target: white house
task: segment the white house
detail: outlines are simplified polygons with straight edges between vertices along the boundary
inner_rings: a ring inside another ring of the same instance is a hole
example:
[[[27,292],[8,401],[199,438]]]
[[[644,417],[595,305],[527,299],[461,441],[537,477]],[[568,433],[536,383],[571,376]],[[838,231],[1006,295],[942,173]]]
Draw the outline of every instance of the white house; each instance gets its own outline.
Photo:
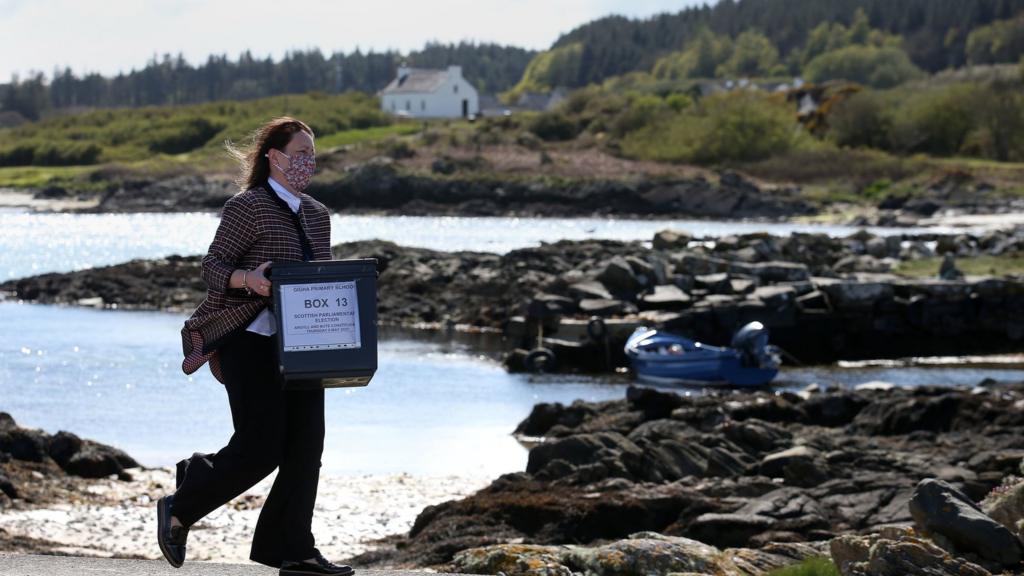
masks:
[[[382,110],[395,114],[407,115],[418,118],[453,118],[479,115],[479,97],[476,89],[463,78],[460,66],[450,66],[445,70],[414,69],[403,66],[398,68],[396,78],[380,91]]]

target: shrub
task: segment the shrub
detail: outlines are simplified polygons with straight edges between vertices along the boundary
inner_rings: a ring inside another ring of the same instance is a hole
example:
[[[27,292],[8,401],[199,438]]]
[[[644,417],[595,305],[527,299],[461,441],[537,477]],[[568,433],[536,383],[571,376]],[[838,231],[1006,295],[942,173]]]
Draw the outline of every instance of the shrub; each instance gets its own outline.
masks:
[[[690,106],[693,102],[693,98],[689,95],[677,93],[674,93],[667,96],[665,100],[666,105],[674,112],[680,112]]]
[[[580,132],[579,123],[572,119],[560,111],[542,112],[534,118],[529,127],[530,131],[542,139],[547,141],[568,140],[573,138]]]
[[[86,165],[98,163],[103,151],[101,147],[93,143],[65,141],[55,141],[37,142],[30,141],[20,143],[9,147],[0,149],[0,166],[19,166],[30,165],[53,166]]]
[[[645,95],[632,98],[627,106],[621,109],[619,113],[611,120],[609,128],[613,135],[620,137],[628,133],[642,128],[655,122],[655,120],[667,111],[666,102],[656,96]]]
[[[345,133],[393,126],[392,118],[379,109],[379,101],[369,95],[351,92],[339,95],[284,95],[242,102],[216,102],[194,105],[93,110],[79,114],[67,114],[0,130],[0,161],[7,163],[68,163],[77,158],[84,162],[96,162],[100,155],[104,161],[127,162],[152,159],[154,153],[182,153],[201,149],[210,157],[222,157],[221,143],[226,139],[242,143],[254,129],[274,116],[289,115],[307,122],[313,129],[318,139],[337,136],[338,145],[347,140]],[[399,130],[395,129],[359,134],[359,139],[380,139]],[[54,143],[54,146],[38,148],[40,142]],[[85,145],[77,148],[69,146],[73,142]]]
[[[35,146],[31,144],[26,144],[22,143],[0,149],[0,166],[18,166],[31,165],[34,156]]]
[[[777,181],[828,183],[837,182],[857,188],[882,180],[897,182],[927,170],[927,164],[919,159],[895,156],[876,150],[844,150],[825,144],[813,149],[796,149],[743,167],[746,172],[756,177]]]
[[[788,151],[794,145],[798,128],[791,110],[782,103],[761,95],[750,93],[729,93],[705,98],[700,104],[659,122],[627,135],[622,142],[623,154],[637,158],[674,161],[695,162],[705,164],[755,161]]]
[[[1024,161],[1024,98],[1018,89],[999,87],[994,88],[979,92],[974,100],[974,109],[976,113],[976,129],[969,135],[967,140],[961,148],[961,152],[995,159],[1001,161]]]
[[[899,109],[893,120],[891,140],[893,150],[906,153],[921,152],[937,155],[952,155],[959,151],[974,123],[973,114],[974,87],[967,85],[955,85],[936,90],[918,91],[901,91]]]
[[[414,148],[410,144],[404,140],[396,139],[389,139],[381,145],[384,154],[396,160],[405,159],[414,157],[416,153]]]
[[[542,145],[541,141],[533,134],[529,132],[522,132],[517,134],[515,140],[516,144],[529,150],[535,151],[541,149]]]
[[[391,120],[385,113],[375,108],[357,107],[350,111],[350,128],[355,129],[363,129],[391,124]]]
[[[221,124],[216,124],[204,117],[191,117],[172,121],[155,127],[148,131],[147,137],[150,150],[160,153],[177,154],[191,151],[205,145],[212,137],[220,132],[225,126]]]
[[[923,77],[923,73],[912,63],[904,50],[893,46],[875,46],[852,45],[825,53],[811,60],[804,69],[805,76],[813,82],[841,79],[880,88],[892,87],[905,82]]]
[[[889,149],[891,145],[890,140],[893,120],[890,103],[879,92],[863,91],[855,94],[838,103],[832,110],[828,118],[829,130],[834,141],[841,146]]]

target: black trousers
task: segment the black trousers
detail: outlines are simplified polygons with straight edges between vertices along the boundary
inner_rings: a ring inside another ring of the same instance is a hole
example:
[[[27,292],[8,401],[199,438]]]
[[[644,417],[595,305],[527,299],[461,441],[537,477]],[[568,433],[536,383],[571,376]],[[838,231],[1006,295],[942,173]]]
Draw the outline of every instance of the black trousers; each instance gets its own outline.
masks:
[[[181,485],[175,493],[172,512],[185,526],[189,526],[251,487],[279,467],[279,471],[258,518],[250,553],[250,560],[278,568],[283,560],[302,560],[313,556],[315,544],[311,529],[325,430],[323,389],[282,391],[276,372],[276,355],[271,338],[243,330],[223,343],[218,349],[235,431],[226,446],[210,457],[195,457],[190,463]]]

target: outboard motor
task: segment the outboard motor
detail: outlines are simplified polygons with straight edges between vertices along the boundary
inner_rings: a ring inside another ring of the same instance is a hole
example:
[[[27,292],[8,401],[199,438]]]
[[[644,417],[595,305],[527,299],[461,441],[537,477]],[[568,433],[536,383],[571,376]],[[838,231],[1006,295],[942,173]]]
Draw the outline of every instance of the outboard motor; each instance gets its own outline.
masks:
[[[731,341],[731,346],[741,354],[741,365],[745,367],[755,367],[762,368],[777,367],[778,363],[774,348],[768,344],[769,331],[761,322],[754,321],[747,324],[737,331]]]

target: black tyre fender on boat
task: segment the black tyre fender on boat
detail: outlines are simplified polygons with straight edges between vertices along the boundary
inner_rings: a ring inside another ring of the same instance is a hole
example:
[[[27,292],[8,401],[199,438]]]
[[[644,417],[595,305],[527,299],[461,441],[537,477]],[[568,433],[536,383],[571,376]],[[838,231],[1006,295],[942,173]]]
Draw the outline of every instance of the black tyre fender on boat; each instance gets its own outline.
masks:
[[[556,364],[557,359],[553,351],[544,347],[539,347],[530,351],[525,358],[524,364],[528,371],[533,372],[548,372],[552,370]]]
[[[588,322],[586,328],[588,337],[595,341],[599,341],[605,338],[608,332],[607,327],[602,317],[597,316],[592,316]]]

